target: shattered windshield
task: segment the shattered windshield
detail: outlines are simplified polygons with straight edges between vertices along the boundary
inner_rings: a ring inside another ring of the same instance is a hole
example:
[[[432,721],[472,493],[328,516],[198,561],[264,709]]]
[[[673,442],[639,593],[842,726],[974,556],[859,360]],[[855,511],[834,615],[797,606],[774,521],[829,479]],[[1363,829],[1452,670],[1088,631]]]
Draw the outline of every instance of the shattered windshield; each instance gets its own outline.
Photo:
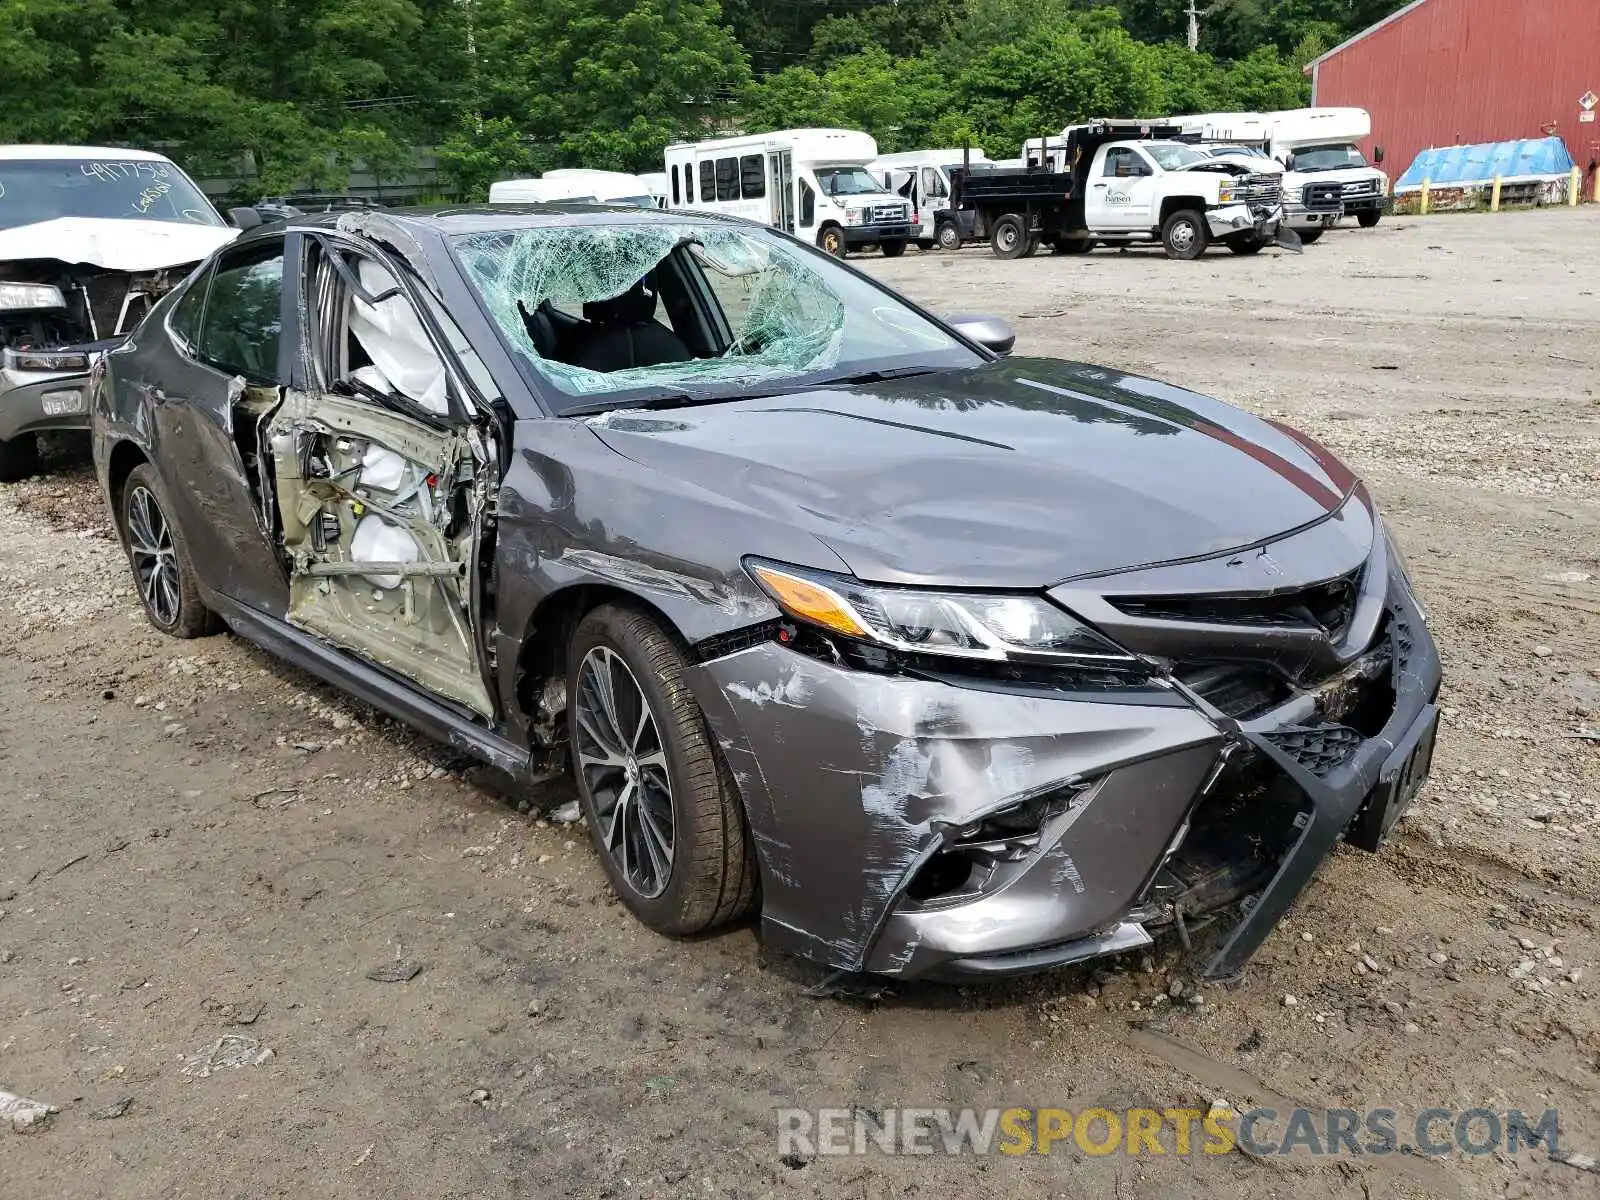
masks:
[[[1367,163],[1359,150],[1353,145],[1346,143],[1302,148],[1293,152],[1291,168],[1298,172],[1311,172],[1366,167]]]
[[[505,339],[538,376],[572,399],[557,410],[595,410],[594,398],[641,391],[709,401],[841,379],[884,370],[973,366],[984,360],[928,320],[833,261],[761,229],[669,222],[630,224],[609,222],[473,233],[452,240],[466,275]]]
[[[176,166],[163,160],[128,159],[56,159],[48,160],[0,160],[0,230],[66,217],[154,220],[218,226],[224,224],[210,203]]]
[[[834,168],[816,168],[815,173],[820,185],[830,196],[884,194],[884,186],[862,167],[838,167]]]

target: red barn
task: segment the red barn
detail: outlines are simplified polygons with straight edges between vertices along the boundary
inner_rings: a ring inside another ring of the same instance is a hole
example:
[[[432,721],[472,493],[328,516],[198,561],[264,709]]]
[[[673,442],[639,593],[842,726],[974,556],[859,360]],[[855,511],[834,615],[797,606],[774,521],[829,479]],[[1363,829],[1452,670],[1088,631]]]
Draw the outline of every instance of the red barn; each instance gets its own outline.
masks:
[[[1372,136],[1364,150],[1382,147],[1391,178],[1403,173],[1419,151],[1432,147],[1502,141],[1553,135],[1563,138],[1576,163],[1590,172],[1600,155],[1600,0],[1416,0],[1310,63],[1313,105],[1365,107],[1372,117]]]

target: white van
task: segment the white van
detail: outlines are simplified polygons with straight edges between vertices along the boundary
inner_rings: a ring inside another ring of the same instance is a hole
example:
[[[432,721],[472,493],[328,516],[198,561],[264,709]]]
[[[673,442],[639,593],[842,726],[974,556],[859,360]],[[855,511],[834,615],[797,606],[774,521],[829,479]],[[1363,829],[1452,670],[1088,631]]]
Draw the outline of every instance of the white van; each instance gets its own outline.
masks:
[[[842,258],[848,251],[878,245],[887,257],[901,255],[912,233],[911,203],[884,188],[866,168],[878,156],[875,140],[863,132],[833,129],[798,129],[670,145],[665,152],[670,207],[721,212],[762,222],[813,242],[829,253]]]
[[[525,203],[570,200],[651,208],[658,207],[648,186],[640,176],[621,172],[581,169],[557,169],[545,172],[540,178],[508,180],[490,184],[489,203]]]
[[[912,205],[912,238],[922,250],[931,249],[936,243],[946,249],[958,249],[963,239],[959,226],[947,215],[942,229],[937,215],[950,212],[950,171],[966,163],[970,166],[992,166],[986,155],[979,149],[937,149],[904,152],[882,155],[871,162],[867,168],[886,189],[906,198]]]

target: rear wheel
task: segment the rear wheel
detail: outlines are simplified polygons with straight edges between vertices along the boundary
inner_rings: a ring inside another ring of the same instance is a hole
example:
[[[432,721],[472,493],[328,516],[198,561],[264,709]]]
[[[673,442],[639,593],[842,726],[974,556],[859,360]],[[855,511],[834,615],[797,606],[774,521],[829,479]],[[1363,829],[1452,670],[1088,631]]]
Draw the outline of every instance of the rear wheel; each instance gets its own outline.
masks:
[[[1236,237],[1228,239],[1226,243],[1228,249],[1236,255],[1249,256],[1257,254],[1269,244],[1266,240],[1257,239],[1254,235],[1244,237]]]
[[[991,249],[996,256],[1002,259],[1013,259],[1023,256],[1027,251],[1030,240],[1022,217],[1016,214],[1005,214],[997,220],[991,234]]]
[[[1095,243],[1092,239],[1084,238],[1058,238],[1054,244],[1054,252],[1063,255],[1081,255],[1089,253],[1094,247]]]
[[[24,434],[8,441],[0,441],[0,482],[15,482],[29,477],[38,471],[40,460],[37,438],[35,434]]]
[[[919,239],[915,242],[919,250],[925,252],[934,249],[936,242],[932,239]]]
[[[1314,228],[1296,231],[1300,239],[1303,244],[1313,244],[1322,236],[1325,231],[1322,227]]]
[[[1198,258],[1205,252],[1210,240],[1204,217],[1199,211],[1190,209],[1173,212],[1162,225],[1162,240],[1167,256],[1174,259],[1191,260]]]
[[[624,904],[648,927],[673,937],[702,933],[749,911],[755,895],[755,863],[735,782],[716,751],[705,720],[684,679],[690,661],[651,616],[630,608],[606,604],[587,615],[575,630],[569,657],[569,729],[576,782],[592,840],[610,882]]]
[[[955,250],[960,248],[962,239],[957,224],[948,221],[941,224],[936,231],[936,243],[940,249],[949,250]]]
[[[121,531],[140,598],[148,619],[160,631],[176,638],[194,638],[217,632],[220,624],[201,599],[184,539],[173,518],[164,488],[151,465],[143,464],[132,470],[124,487],[119,510]]]
[[[824,252],[834,257],[841,258],[846,257],[846,246],[842,231],[837,225],[830,225],[825,227],[818,233],[817,244]]]
[[[1357,216],[1359,226],[1363,228],[1371,228],[1376,226],[1381,220],[1381,212],[1377,210],[1361,211]]]
[[[886,257],[899,257],[904,253],[907,243],[902,240],[880,242],[881,253]]]

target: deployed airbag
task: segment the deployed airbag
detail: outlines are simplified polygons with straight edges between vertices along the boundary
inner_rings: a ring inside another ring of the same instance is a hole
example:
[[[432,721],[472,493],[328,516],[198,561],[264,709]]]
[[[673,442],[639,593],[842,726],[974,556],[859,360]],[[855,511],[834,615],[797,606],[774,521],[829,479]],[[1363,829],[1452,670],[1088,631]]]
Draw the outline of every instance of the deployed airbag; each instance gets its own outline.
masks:
[[[409,300],[401,293],[396,293],[373,305],[352,293],[349,329],[391,388],[409,398],[428,411],[442,415],[447,413],[444,366]],[[359,280],[370,296],[381,296],[398,286],[392,274],[378,262],[363,258],[358,269]]]

